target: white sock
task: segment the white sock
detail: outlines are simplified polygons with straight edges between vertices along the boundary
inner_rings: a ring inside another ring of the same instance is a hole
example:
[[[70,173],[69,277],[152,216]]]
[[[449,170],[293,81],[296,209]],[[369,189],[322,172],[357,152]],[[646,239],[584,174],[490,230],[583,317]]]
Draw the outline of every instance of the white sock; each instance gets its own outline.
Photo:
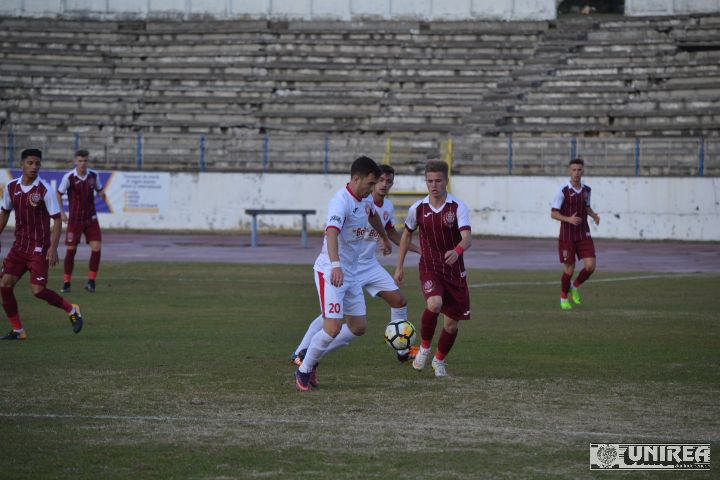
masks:
[[[407,305],[399,308],[391,308],[391,312],[390,323],[397,321],[404,320],[408,319],[407,318]]]
[[[341,347],[349,345],[351,341],[355,340],[359,336],[354,335],[350,330],[347,325],[348,324],[343,324],[341,329],[339,333],[328,346],[324,352],[322,353],[321,358],[330,353],[336,350]]]
[[[322,328],[323,324],[323,319],[322,315],[318,315],[310,324],[302,340],[296,349],[294,353],[298,355],[300,351],[309,347],[312,337]]]
[[[313,336],[309,346],[304,360],[299,369],[302,373],[309,373],[316,364],[317,364],[323,353],[334,338],[321,329]]]

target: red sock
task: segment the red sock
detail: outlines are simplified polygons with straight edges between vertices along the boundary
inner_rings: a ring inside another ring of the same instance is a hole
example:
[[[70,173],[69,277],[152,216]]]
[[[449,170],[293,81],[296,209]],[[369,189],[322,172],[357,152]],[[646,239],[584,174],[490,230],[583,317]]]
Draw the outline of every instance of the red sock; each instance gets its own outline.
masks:
[[[434,334],[437,324],[439,313],[435,313],[425,309],[423,312],[421,319],[421,346],[425,349],[430,348]]]
[[[571,275],[569,275],[565,273],[563,273],[561,277],[561,297],[562,299],[566,299],[571,285]]]
[[[68,301],[58,294],[52,290],[45,288],[34,296],[38,298],[46,301],[49,305],[55,306],[64,310],[69,314],[72,310],[73,306]]]
[[[90,256],[89,265],[89,280],[95,280],[96,278],[97,272],[99,269],[100,260],[101,256],[101,252],[99,251],[92,251]]]
[[[443,360],[450,351],[456,339],[458,332],[456,329],[455,333],[449,333],[443,328],[441,335],[439,339],[436,353],[435,357],[439,360]]]
[[[0,292],[2,299],[2,304],[5,311],[12,326],[13,330],[22,330],[23,328],[18,312],[18,305],[12,287],[0,287]]]
[[[64,260],[64,282],[70,282],[74,267],[74,259],[77,249],[67,249],[66,254]]]
[[[585,268],[583,268],[578,275],[573,283],[574,287],[577,288],[589,278],[592,274],[592,272],[588,272]]]

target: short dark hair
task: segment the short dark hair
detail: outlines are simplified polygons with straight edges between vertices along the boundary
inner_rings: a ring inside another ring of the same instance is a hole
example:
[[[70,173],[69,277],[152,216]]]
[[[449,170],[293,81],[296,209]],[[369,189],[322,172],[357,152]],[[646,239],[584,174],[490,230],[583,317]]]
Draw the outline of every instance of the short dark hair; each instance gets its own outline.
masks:
[[[89,157],[89,154],[88,150],[80,149],[75,152],[75,156],[77,157],[77,156],[85,158],[85,157]]]
[[[578,157],[577,158],[573,158],[569,163],[569,166],[574,164],[578,164],[584,166],[584,161],[582,158]]]
[[[352,164],[350,173],[351,177],[357,175],[358,175],[364,178],[371,174],[378,178],[381,176],[382,172],[380,168],[374,160],[366,156],[361,156],[356,159]]]
[[[447,162],[436,160],[432,160],[428,161],[425,167],[425,174],[432,172],[439,172],[443,173],[445,178],[449,178],[449,170]]]
[[[395,175],[395,171],[393,167],[389,165],[385,164],[380,164],[379,167],[383,175],[384,174],[390,174],[394,176]]]
[[[29,148],[31,149],[26,149],[21,152],[21,160],[23,160],[28,157],[30,156],[34,156],[39,158],[42,159],[42,154],[41,150],[33,148]]]

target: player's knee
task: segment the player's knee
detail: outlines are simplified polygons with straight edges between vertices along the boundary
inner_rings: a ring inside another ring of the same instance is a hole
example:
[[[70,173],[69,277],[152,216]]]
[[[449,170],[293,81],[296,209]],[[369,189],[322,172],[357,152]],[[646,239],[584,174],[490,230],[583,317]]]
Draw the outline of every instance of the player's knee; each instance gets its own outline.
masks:
[[[356,336],[361,336],[365,334],[367,329],[367,325],[348,325],[349,330]]]
[[[595,271],[595,267],[596,267],[595,263],[592,263],[585,266],[585,270],[589,273],[593,273]]]
[[[31,290],[34,296],[38,298],[41,298],[41,296],[45,288],[44,286],[36,285],[31,285]]]
[[[457,323],[454,323],[450,324],[444,325],[444,330],[449,334],[453,335],[458,332],[458,327]]]
[[[442,298],[438,297],[432,297],[427,300],[427,309],[434,313],[440,313],[441,310],[443,305]]]
[[[340,331],[340,327],[331,326],[333,327],[326,328],[324,329],[327,334],[334,338],[338,335]]]

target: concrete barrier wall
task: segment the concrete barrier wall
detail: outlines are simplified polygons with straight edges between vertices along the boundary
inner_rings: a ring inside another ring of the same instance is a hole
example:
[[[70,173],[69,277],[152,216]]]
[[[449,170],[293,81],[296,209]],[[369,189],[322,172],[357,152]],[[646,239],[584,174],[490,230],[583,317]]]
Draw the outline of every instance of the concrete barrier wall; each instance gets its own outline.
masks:
[[[0,0],[0,15],[87,17],[111,19],[132,18],[188,18],[192,16],[205,16],[221,19],[245,17],[256,18],[286,18],[311,20],[346,20],[366,18],[444,20],[496,19],[513,20],[543,20],[556,18],[555,0],[511,0],[499,2],[494,0]]]
[[[309,229],[323,230],[327,203],[336,190],[343,187],[347,181],[347,175],[295,174],[269,174],[101,172],[108,184],[108,206],[100,205],[99,216],[103,227],[118,229],[229,231],[249,229],[251,218],[243,213],[246,208],[282,208],[317,209],[318,215],[308,217]],[[600,238],[697,240],[720,241],[720,178],[587,177],[587,182],[593,189],[592,204],[601,217],[600,227],[592,226],[593,235]],[[567,181],[567,177],[463,176],[452,179],[452,192],[466,202],[471,211],[473,231],[479,234],[534,237],[555,237],[560,225],[550,218],[550,202],[557,189]],[[260,229],[300,229],[300,216],[260,216]],[[425,191],[423,177],[398,176],[394,189],[398,191]],[[44,177],[56,183],[62,172],[43,172]],[[403,209],[395,218],[401,223],[407,210]],[[6,170],[5,178],[11,178]]]
[[[681,15],[703,13],[720,12],[720,0],[625,0],[625,14],[629,16],[646,16],[669,15]]]

